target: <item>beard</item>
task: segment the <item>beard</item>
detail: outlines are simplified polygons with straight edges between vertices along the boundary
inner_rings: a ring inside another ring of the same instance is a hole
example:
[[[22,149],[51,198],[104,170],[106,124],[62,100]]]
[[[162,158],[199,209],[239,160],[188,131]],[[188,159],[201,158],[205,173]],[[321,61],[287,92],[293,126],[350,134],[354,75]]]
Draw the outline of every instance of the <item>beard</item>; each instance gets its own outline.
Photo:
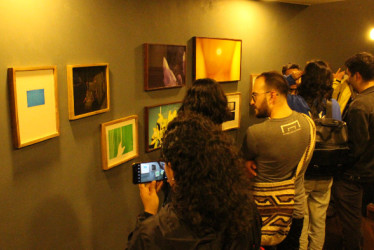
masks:
[[[263,99],[262,103],[257,107],[255,107],[255,114],[257,118],[265,118],[269,117],[268,106],[267,101],[266,103],[266,99]]]

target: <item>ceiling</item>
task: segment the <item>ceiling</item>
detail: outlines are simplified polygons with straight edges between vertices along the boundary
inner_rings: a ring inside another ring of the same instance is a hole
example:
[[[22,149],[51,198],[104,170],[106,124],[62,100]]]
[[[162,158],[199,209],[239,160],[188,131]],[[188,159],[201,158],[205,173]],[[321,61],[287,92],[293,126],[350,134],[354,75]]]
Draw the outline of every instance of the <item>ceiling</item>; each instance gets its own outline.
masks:
[[[289,3],[305,5],[319,4],[335,2],[341,1],[345,1],[343,0],[264,0],[267,1],[280,2]]]

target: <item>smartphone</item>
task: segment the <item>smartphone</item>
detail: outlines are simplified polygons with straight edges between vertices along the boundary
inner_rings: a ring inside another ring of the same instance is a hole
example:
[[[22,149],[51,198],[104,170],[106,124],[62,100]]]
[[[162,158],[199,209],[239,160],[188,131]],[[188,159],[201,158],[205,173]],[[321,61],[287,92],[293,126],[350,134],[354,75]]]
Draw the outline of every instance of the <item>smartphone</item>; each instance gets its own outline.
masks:
[[[154,161],[156,162],[135,163],[132,165],[133,171],[133,183],[136,184],[142,183],[151,182],[154,180],[158,181],[165,180],[167,179],[165,171],[165,162],[160,162]]]

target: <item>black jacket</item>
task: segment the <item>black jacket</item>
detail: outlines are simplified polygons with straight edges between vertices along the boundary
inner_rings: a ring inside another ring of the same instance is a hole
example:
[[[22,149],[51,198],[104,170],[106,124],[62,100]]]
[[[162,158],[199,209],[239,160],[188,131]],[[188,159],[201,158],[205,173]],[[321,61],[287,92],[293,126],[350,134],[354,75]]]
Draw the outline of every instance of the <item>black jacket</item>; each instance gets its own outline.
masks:
[[[255,246],[255,242],[259,245],[261,236],[261,222],[258,216],[255,221],[254,230],[255,231],[250,233],[249,238],[236,241],[230,246],[224,248],[224,244],[221,239],[221,234],[213,232],[202,237],[197,236],[182,222],[178,218],[170,204],[165,205],[167,206],[162,207],[159,213],[146,219],[142,215],[138,220],[136,228],[129,236],[128,249],[178,249],[176,250],[192,249],[259,249],[259,246]],[[256,209],[255,214],[258,215]]]
[[[348,135],[351,153],[351,160],[349,164],[346,168],[343,174],[343,178],[361,182],[369,182],[374,181],[374,87],[370,87],[356,96],[349,106],[346,114],[343,120],[347,122],[348,131]]]

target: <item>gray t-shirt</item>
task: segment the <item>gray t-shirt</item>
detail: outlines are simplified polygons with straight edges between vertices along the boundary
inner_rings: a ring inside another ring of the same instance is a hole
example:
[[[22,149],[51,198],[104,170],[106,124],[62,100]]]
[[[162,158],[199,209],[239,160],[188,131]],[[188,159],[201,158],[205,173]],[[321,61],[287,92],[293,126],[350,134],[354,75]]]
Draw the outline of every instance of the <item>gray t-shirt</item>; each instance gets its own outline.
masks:
[[[257,167],[257,175],[254,179],[255,182],[276,182],[290,179],[294,175],[297,166],[309,143],[310,137],[310,126],[306,117],[297,112],[293,111],[291,115],[287,117],[279,119],[268,119],[261,123],[248,127],[243,143],[242,150],[246,160],[255,160]],[[305,202],[304,175],[307,165],[305,165],[295,182],[295,207],[294,218],[302,218],[304,214]]]

